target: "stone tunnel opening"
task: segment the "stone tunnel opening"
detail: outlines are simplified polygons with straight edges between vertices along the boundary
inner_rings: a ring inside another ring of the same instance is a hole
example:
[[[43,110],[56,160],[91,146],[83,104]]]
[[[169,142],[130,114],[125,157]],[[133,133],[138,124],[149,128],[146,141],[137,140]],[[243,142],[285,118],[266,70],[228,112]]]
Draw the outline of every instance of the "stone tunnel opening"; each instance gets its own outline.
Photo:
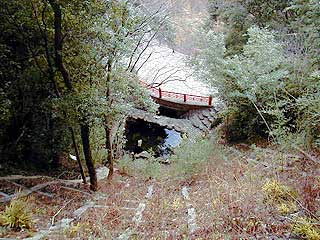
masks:
[[[158,157],[167,158],[173,153],[173,149],[179,145],[182,140],[181,134],[173,129],[169,129],[165,127],[159,125],[155,123],[147,122],[141,119],[135,119],[129,118],[126,123],[126,127],[125,134],[127,140],[125,148],[128,151],[133,153],[138,154],[142,152],[147,152],[152,153],[153,156]]]
[[[182,110],[178,110],[162,106],[160,106],[159,109],[159,115],[160,115],[172,118],[181,119],[179,118],[184,118],[184,116],[190,111]]]

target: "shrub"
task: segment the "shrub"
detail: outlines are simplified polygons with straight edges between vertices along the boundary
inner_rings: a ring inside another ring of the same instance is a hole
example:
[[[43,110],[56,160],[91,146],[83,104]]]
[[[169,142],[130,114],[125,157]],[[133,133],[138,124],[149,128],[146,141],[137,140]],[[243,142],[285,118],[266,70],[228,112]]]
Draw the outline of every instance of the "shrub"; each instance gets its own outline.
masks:
[[[293,233],[294,233],[305,239],[310,240],[319,240],[320,238],[320,233],[319,224],[318,222],[318,227],[312,220],[305,218],[298,218],[295,223],[293,227]]]
[[[290,142],[291,146],[295,144],[312,147],[320,143],[319,113],[320,75],[316,67],[306,65],[301,59],[304,55],[288,55],[288,47],[279,39],[279,33],[254,26],[249,28],[246,35],[248,39],[242,50],[234,55],[227,55],[226,38],[223,34],[209,31],[204,38],[202,49],[196,57],[193,63],[202,79],[206,80],[210,84],[217,90],[217,97],[225,103],[224,116],[224,130],[227,140],[232,141],[244,140],[260,136],[265,137],[269,134],[277,143]],[[294,138],[303,140],[291,142]],[[295,134],[288,140],[289,134]]]
[[[267,181],[262,188],[263,191],[265,195],[267,201],[274,203],[283,203],[283,201],[288,201],[292,200],[293,196],[297,195],[287,186],[281,184],[281,183],[274,179],[271,180]]]
[[[4,212],[0,213],[0,224],[1,226],[5,226],[16,229],[20,229],[24,228],[29,229],[31,228],[33,223],[31,211],[30,210],[29,201],[25,199],[16,198],[11,201],[9,205],[5,208]]]
[[[288,214],[296,212],[298,209],[297,205],[293,202],[289,202],[287,203],[280,203],[278,206],[278,210],[281,215],[288,215]]]
[[[200,139],[193,141],[186,141],[181,144],[176,150],[175,148],[175,153],[172,157],[172,163],[173,167],[171,169],[171,176],[181,178],[190,178],[195,175],[201,171],[201,164],[206,163],[214,151],[214,147],[212,141],[207,139]]]
[[[124,155],[124,157],[119,161],[118,166],[119,169],[122,173],[130,175],[138,175],[143,176],[143,177],[148,179],[152,178],[157,179],[161,177],[162,176],[161,171],[161,164],[155,159],[153,157],[149,159],[137,159],[133,160],[129,155]]]

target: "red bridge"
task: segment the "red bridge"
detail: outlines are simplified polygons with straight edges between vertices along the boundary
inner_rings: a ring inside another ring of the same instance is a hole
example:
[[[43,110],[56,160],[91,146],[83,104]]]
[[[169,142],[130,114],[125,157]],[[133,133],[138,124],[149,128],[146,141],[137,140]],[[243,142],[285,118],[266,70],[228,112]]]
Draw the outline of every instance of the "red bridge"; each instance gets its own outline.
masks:
[[[140,81],[142,85],[149,89],[151,93],[151,97],[161,106],[177,110],[189,110],[198,109],[211,108],[212,106],[212,96],[201,96],[189,94],[179,93],[169,91],[165,91],[160,88],[154,87],[153,86],[142,81]]]

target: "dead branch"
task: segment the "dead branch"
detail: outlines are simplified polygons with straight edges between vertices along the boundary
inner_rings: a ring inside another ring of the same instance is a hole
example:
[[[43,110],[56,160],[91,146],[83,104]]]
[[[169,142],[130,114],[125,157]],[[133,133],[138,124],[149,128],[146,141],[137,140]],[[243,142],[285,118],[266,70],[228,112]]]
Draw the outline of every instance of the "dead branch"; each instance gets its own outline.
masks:
[[[152,51],[146,59],[137,70],[137,74],[140,70],[144,65],[150,58],[152,56],[153,52]]]
[[[0,176],[0,181],[11,181],[15,180],[32,179],[38,179],[40,178],[47,179],[45,178],[50,179],[55,179],[52,177],[39,175],[35,176],[31,176],[15,175],[9,175],[11,176],[1,177]]]
[[[307,158],[317,164],[320,164],[320,161],[306,152],[300,148],[296,146],[294,148],[296,149],[301,153]]]
[[[8,197],[9,195],[3,192],[0,192],[0,195],[4,197]]]
[[[54,181],[47,182],[45,183],[39,184],[28,189],[24,189],[23,191],[10,195],[1,199],[0,198],[0,202],[5,203],[10,201],[15,198],[26,197],[33,193],[34,192],[38,192],[42,189],[48,186],[58,184],[63,184],[68,186],[82,183],[82,180],[56,180]]]
[[[135,47],[135,48],[130,56],[129,62],[126,70],[127,72],[130,68],[133,60],[133,58],[141,43],[146,34],[146,32],[144,32],[139,39]]]
[[[1,199],[0,198],[0,202],[5,203],[9,201],[10,201],[15,198],[26,197],[34,192],[36,192],[42,189],[43,188],[48,187],[46,186],[53,184],[55,184],[59,181],[53,181],[51,182],[43,183],[35,186],[29,189],[26,189],[22,191],[8,196],[9,197],[5,197]]]
[[[66,208],[67,205],[72,202],[75,198],[75,197],[70,200],[62,207],[54,214],[52,218],[51,225],[53,226],[55,221],[55,217],[65,208]]]
[[[78,192],[86,195],[91,196],[91,194],[87,192],[83,191],[80,190],[75,188],[63,186],[60,187],[60,188],[72,191]]]
[[[7,179],[7,182],[16,186],[20,188],[20,189],[24,189],[28,191],[29,189],[25,186],[12,181],[8,181]],[[37,193],[44,196],[51,198],[53,197],[53,194],[47,193],[40,191],[34,191]]]
[[[162,26],[164,23],[164,21],[166,17],[164,17],[160,23],[158,27],[147,42],[146,46],[144,47],[133,64],[131,68],[130,72],[134,72],[133,71],[143,54],[148,48],[150,44],[153,40],[157,34],[160,30]]]

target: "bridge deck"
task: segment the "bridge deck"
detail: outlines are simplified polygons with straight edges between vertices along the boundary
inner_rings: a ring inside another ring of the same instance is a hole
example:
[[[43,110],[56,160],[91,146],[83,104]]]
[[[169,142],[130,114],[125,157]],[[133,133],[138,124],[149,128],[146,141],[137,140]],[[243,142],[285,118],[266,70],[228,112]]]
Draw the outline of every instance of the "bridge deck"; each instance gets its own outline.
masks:
[[[195,106],[212,107],[208,105],[208,102],[202,102],[189,100],[186,102],[185,103],[183,99],[182,99],[166,97],[159,98],[156,94],[151,94],[151,97],[155,99],[159,99],[170,102],[178,104],[188,105]]]
[[[180,93],[167,91],[163,91],[160,87],[158,88],[152,86],[146,83],[141,81],[141,84],[146,87],[150,91],[150,95],[161,105],[165,105],[170,106],[176,108],[186,108],[190,109],[195,108],[202,108],[206,107],[207,108],[212,106],[212,96],[201,96],[189,94]],[[175,104],[176,106],[173,105]]]

